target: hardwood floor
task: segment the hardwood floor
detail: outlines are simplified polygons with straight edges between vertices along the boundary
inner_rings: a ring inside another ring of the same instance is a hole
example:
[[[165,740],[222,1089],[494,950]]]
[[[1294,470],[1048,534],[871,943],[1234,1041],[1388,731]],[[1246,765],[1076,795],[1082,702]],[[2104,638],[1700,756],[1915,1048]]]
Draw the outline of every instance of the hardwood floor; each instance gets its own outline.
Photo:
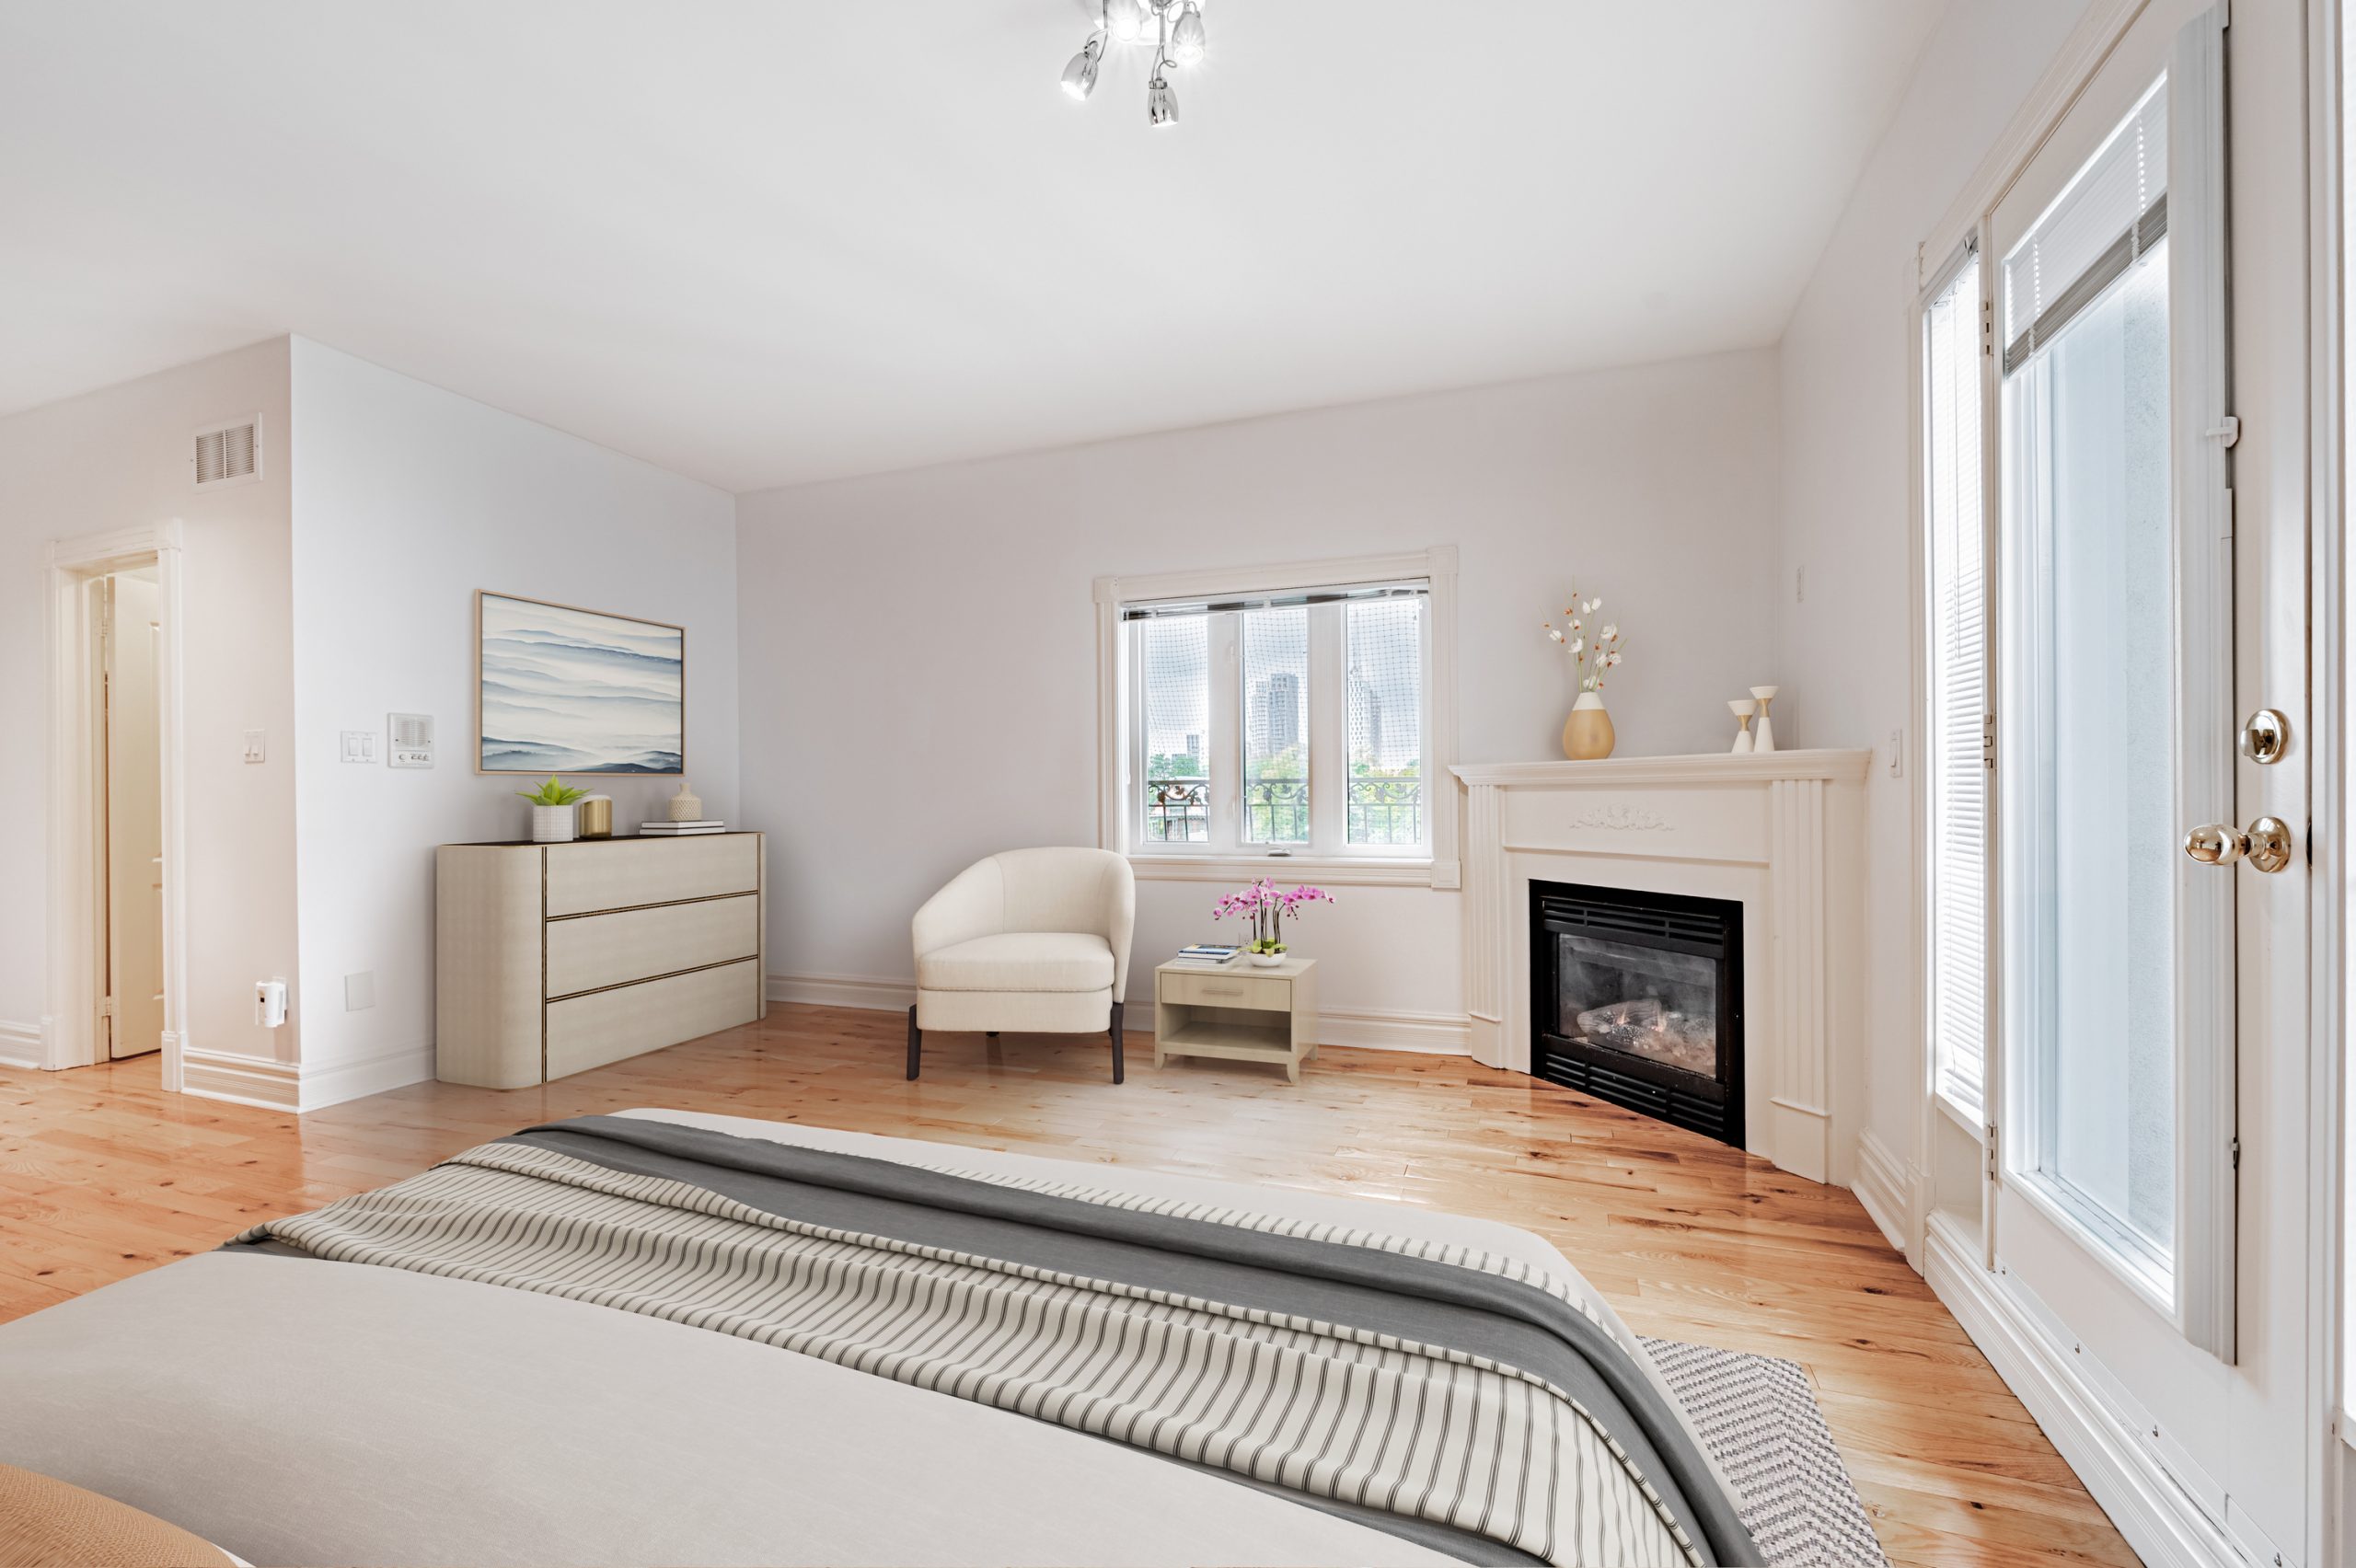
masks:
[[[1795,1179],[1739,1152],[1534,1080],[1452,1058],[1328,1048],[1292,1088],[1274,1070],[1197,1060],[1152,1067],[1149,1036],[1132,1034],[1127,1084],[1111,1085],[1103,1042],[942,1034],[929,1040],[922,1080],[903,1081],[904,1018],[898,1014],[780,1005],[765,1021],[536,1089],[503,1092],[426,1083],[298,1117],[160,1092],[156,1057],[55,1075],[0,1069],[0,1320],[219,1243],[259,1217],[305,1209],[406,1176],[470,1145],[546,1119],[649,1104],[727,1113],[1291,1187],[1498,1218],[1545,1235],[1597,1283],[1638,1332],[1786,1357],[1804,1365],[1889,1557],[1900,1565],[2135,1563],[2129,1549],[2002,1381],[1847,1193]]]

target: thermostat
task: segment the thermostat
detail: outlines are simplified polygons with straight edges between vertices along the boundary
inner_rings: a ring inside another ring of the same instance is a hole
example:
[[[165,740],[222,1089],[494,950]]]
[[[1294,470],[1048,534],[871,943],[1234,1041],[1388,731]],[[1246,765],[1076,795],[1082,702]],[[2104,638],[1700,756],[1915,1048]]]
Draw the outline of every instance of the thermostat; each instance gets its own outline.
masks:
[[[388,766],[395,768],[431,768],[434,766],[433,721],[430,715],[394,713],[388,715],[389,755]]]

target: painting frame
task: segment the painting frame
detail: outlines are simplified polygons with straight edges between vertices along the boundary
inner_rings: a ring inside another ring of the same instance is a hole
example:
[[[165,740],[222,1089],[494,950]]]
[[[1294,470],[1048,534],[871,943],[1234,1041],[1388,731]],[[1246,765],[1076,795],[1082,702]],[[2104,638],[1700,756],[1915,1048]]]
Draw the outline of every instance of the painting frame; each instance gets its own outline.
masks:
[[[686,631],[683,626],[496,590],[478,589],[474,595],[474,768],[479,776],[525,777],[570,776],[604,777],[685,778],[686,771]],[[489,766],[487,754],[491,738],[485,733],[488,635],[486,606],[491,601],[531,606],[570,617],[666,633],[676,640],[677,649],[676,765],[667,768],[603,765],[584,767],[542,766],[508,767]]]

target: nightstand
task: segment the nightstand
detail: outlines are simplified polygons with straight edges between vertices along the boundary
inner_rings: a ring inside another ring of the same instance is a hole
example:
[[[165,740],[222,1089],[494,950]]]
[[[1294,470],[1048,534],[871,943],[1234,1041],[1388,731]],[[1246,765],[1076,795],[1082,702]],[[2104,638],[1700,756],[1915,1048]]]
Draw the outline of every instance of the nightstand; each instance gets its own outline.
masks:
[[[1289,959],[1276,967],[1256,967],[1241,958],[1218,968],[1174,961],[1156,968],[1155,1065],[1159,1067],[1168,1057],[1193,1056],[1274,1063],[1284,1066],[1289,1082],[1299,1083],[1301,1064],[1318,1052],[1314,960]]]

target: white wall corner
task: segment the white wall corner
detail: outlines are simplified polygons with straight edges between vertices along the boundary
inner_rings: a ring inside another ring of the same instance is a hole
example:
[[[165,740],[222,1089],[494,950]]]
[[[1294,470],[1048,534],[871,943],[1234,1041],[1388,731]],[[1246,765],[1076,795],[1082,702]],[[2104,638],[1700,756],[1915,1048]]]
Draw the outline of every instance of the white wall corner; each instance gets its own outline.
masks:
[[[1923,1249],[1924,1278],[2054,1445],[2148,1568],[2247,1568],[2223,1529],[2165,1470],[2142,1430],[2129,1428],[2079,1370],[2070,1346],[2059,1343],[2012,1297],[2009,1276],[1984,1268],[1974,1243],[1934,1216],[1926,1228]]]
[[[45,1065],[46,1055],[42,1027],[39,1024],[0,1021],[0,1066],[39,1069]]]
[[[1854,1193],[1888,1240],[1913,1263],[1919,1251],[1915,1242],[1918,1220],[1915,1200],[1920,1184],[1913,1171],[1898,1159],[1869,1129],[1858,1136]]]

